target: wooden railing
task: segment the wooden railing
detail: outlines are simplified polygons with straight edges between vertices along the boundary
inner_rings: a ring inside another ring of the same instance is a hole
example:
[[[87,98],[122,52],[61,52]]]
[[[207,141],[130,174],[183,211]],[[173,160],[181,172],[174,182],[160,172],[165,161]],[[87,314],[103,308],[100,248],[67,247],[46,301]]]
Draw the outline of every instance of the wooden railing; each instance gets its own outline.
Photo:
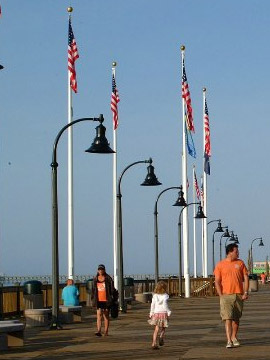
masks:
[[[0,318],[3,318],[7,316],[18,316],[22,314],[24,309],[23,292],[23,288],[22,284],[17,286],[0,287]],[[216,295],[214,284],[214,277],[208,278],[191,278],[190,284],[191,288],[191,296],[199,297],[214,296]],[[155,282],[153,279],[145,279],[143,280],[134,280],[134,293],[154,292]],[[174,277],[172,278],[160,279],[167,282],[167,290],[170,296],[179,296],[179,282],[178,278]],[[51,284],[44,284],[42,287],[44,308],[48,308],[52,306],[52,289]],[[89,293],[87,290],[86,283],[76,283],[76,285],[79,289],[79,300],[81,304],[86,304],[89,297]],[[66,284],[59,284],[59,294],[60,304],[62,303],[61,296],[63,288]],[[182,293],[184,297],[184,287],[185,281],[183,278],[182,285]]]

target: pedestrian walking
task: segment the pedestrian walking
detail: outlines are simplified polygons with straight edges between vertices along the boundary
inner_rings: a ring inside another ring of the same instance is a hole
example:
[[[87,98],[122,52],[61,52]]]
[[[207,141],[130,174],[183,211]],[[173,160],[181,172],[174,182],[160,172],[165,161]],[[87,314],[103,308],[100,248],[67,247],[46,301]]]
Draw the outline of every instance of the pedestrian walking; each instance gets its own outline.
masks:
[[[228,245],[226,248],[226,258],[219,262],[214,270],[215,280],[215,286],[220,299],[220,314],[223,321],[225,321],[225,327],[227,339],[227,343],[226,348],[231,348],[240,346],[240,342],[237,338],[237,334],[239,327],[240,319],[242,315],[243,305],[244,301],[248,299],[249,278],[247,269],[243,261],[239,259],[239,254],[238,245],[233,243]]]
[[[164,346],[164,340],[165,330],[168,326],[168,318],[171,314],[168,304],[169,295],[166,293],[167,287],[166,283],[163,281],[159,281],[154,289],[148,323],[151,325],[155,326],[154,329],[152,343],[152,349],[159,349],[157,342],[158,334],[160,330],[159,342],[159,346]]]
[[[93,290],[91,295],[93,307],[96,307],[97,311],[97,332],[94,334],[99,337],[102,336],[101,332],[102,322],[102,318],[104,321],[104,336],[108,336],[109,324],[109,316],[110,308],[115,301],[114,297],[115,293],[114,283],[112,279],[106,272],[105,266],[101,263],[98,267],[97,275],[93,280]]]

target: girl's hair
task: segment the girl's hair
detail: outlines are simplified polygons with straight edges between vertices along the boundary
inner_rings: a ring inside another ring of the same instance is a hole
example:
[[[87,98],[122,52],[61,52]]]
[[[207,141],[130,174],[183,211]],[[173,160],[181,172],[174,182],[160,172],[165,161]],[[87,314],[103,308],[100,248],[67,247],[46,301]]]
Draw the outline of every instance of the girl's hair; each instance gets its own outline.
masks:
[[[158,294],[162,294],[166,293],[167,288],[167,284],[163,281],[159,281],[155,287],[154,289],[154,293]]]

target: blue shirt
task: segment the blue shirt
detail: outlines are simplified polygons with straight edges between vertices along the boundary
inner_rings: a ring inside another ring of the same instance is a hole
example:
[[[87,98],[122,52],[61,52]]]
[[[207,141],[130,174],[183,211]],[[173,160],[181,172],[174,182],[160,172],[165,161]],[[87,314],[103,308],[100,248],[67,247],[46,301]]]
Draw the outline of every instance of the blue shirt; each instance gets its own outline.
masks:
[[[78,296],[79,296],[79,292],[76,286],[74,285],[69,285],[65,287],[64,288],[62,292],[62,300],[64,300],[64,306],[74,306],[79,305],[79,301]]]

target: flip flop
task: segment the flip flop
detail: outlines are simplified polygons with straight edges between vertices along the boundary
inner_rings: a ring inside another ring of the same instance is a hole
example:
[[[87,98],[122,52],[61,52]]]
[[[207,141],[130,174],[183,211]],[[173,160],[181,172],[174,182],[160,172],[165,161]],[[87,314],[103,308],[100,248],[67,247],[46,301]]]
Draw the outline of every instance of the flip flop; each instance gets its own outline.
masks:
[[[96,331],[95,336],[100,337],[103,335],[99,332],[97,332]]]
[[[160,348],[156,345],[155,345],[153,346],[152,347],[153,350],[158,350]]]

